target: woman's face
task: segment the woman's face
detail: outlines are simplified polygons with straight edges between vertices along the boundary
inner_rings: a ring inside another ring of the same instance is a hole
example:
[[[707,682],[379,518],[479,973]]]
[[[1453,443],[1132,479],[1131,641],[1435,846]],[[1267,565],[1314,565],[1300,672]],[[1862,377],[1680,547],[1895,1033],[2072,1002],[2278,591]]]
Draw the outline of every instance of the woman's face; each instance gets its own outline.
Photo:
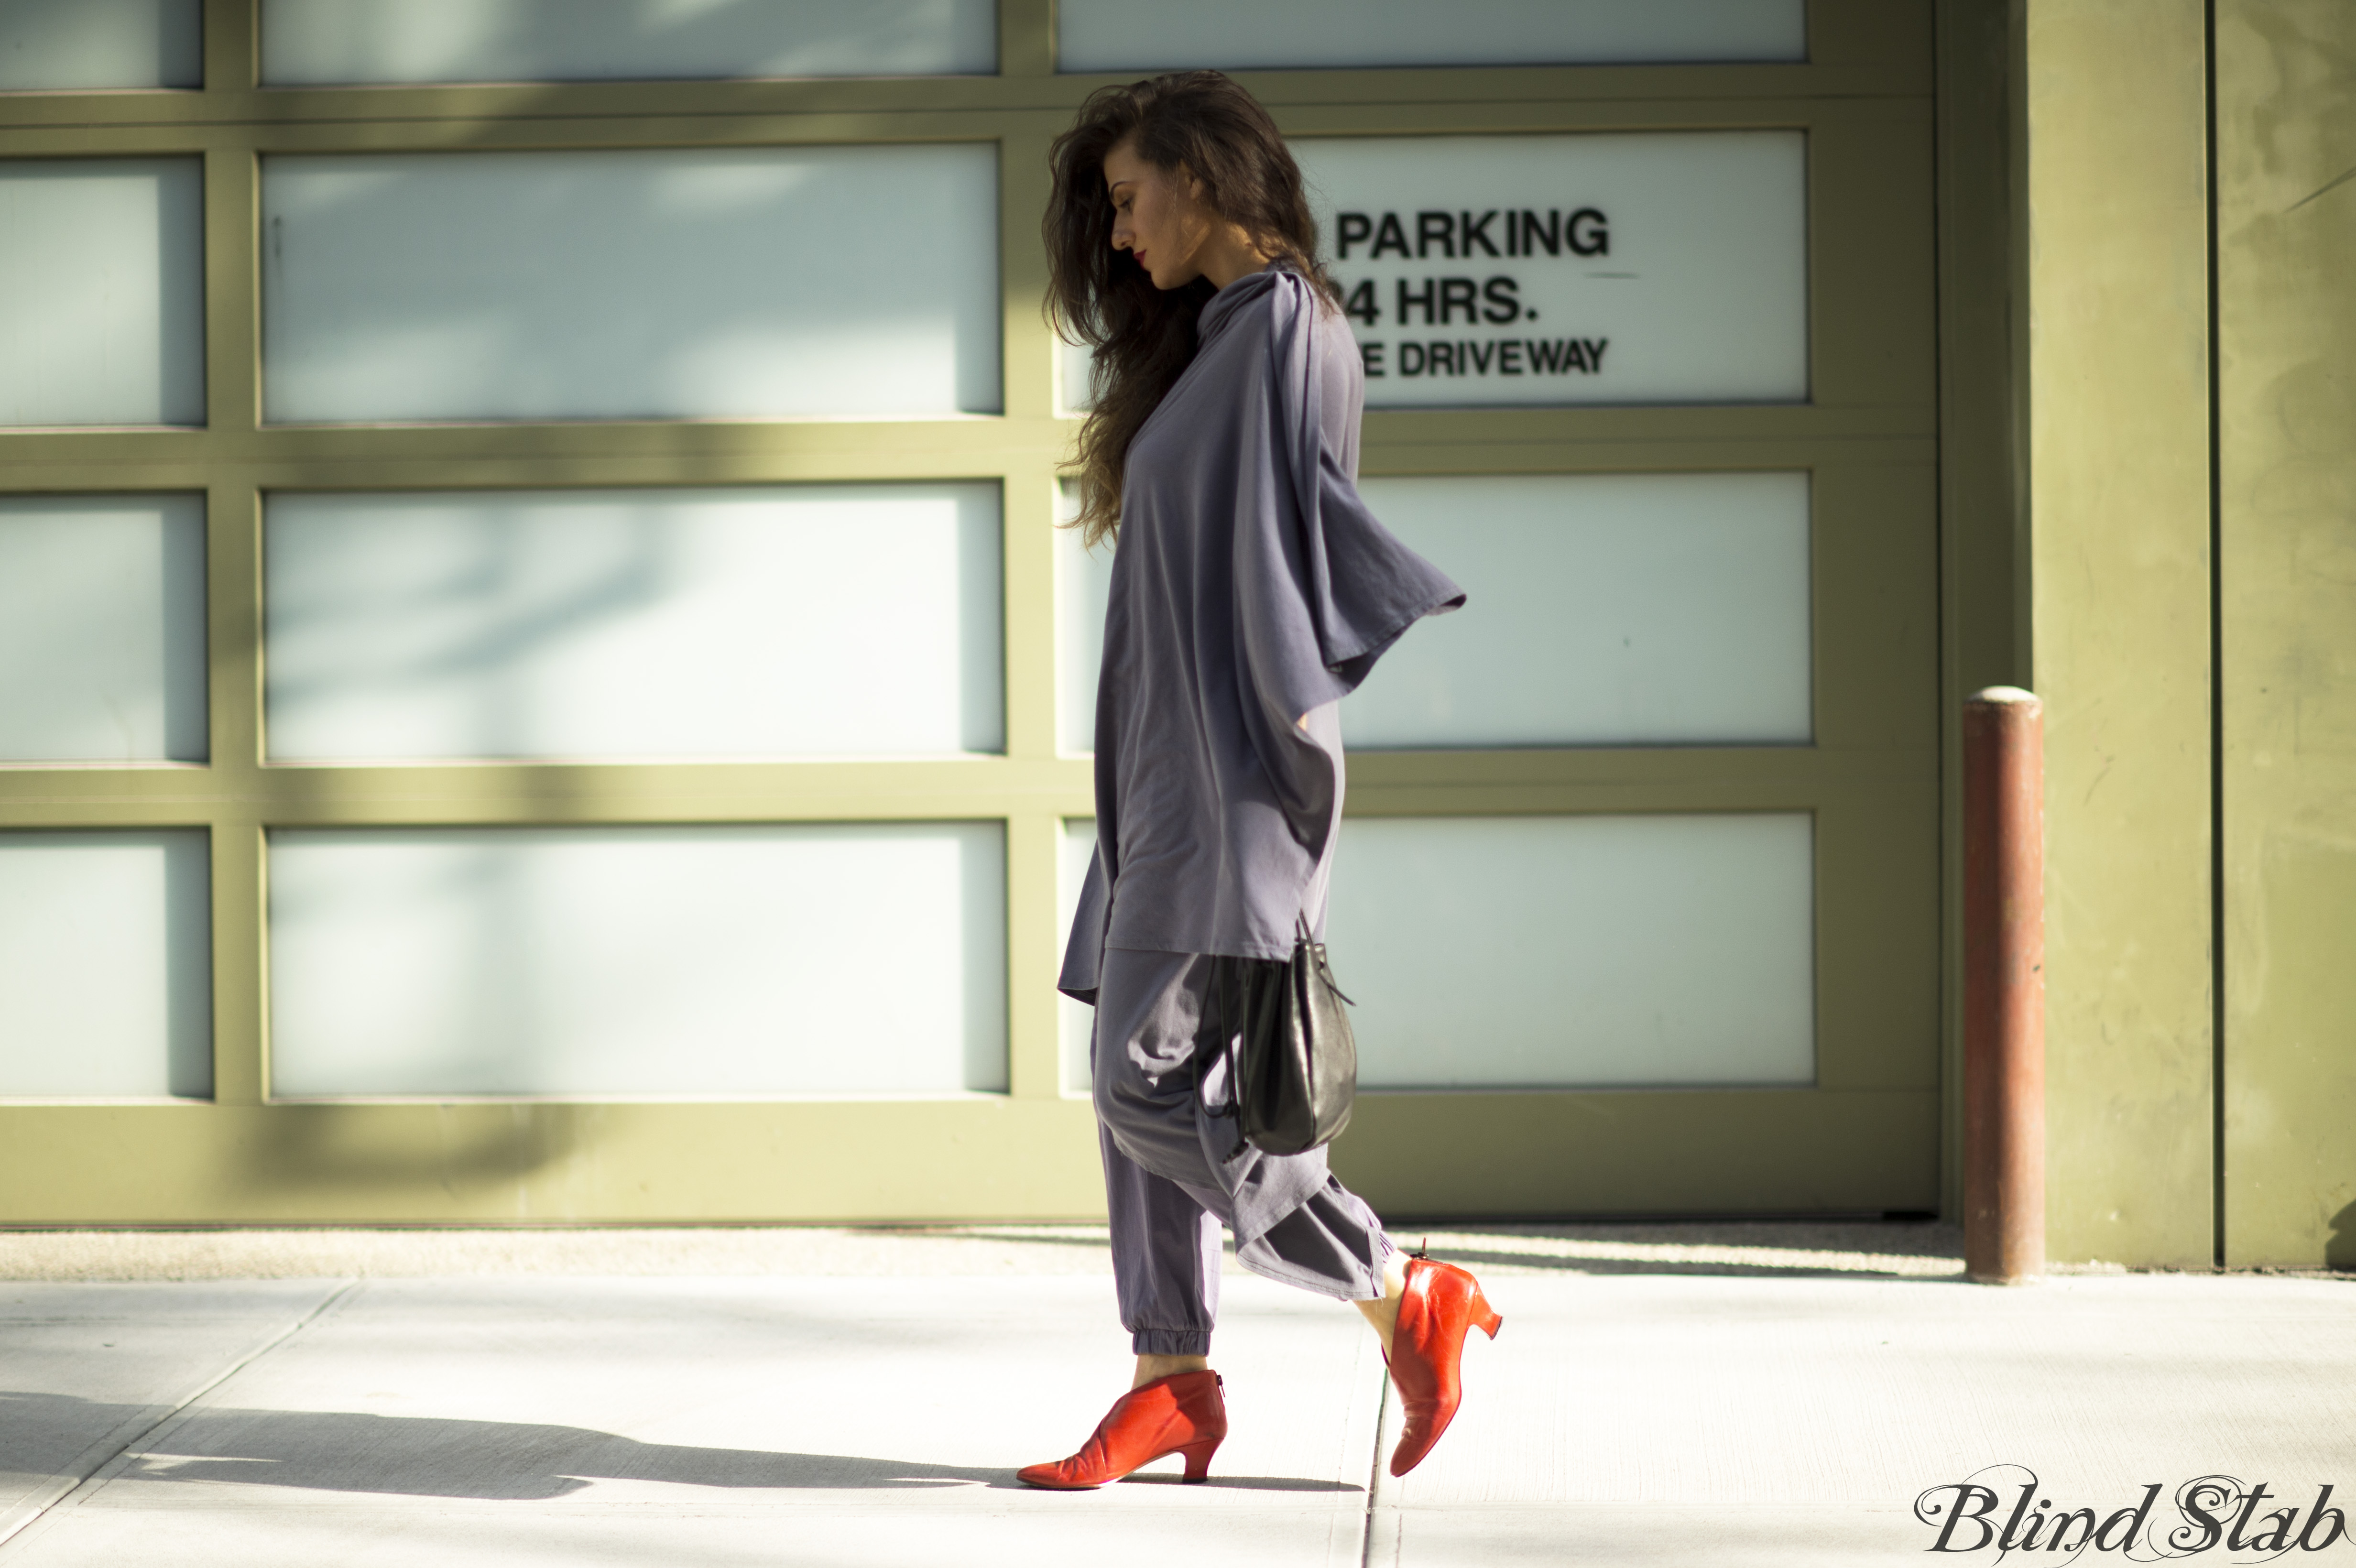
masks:
[[[1141,158],[1126,139],[1106,154],[1102,169],[1115,213],[1110,245],[1130,251],[1160,290],[1180,288],[1204,274],[1199,255],[1216,227],[1212,211],[1194,195],[1193,184],[1181,170],[1163,170]]]

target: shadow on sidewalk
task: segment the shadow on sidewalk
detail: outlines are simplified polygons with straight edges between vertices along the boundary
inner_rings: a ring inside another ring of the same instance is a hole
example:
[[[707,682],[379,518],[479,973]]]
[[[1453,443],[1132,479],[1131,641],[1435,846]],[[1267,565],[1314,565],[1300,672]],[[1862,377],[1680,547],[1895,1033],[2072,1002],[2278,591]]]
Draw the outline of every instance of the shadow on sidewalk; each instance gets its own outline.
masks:
[[[596,1480],[630,1480],[724,1488],[792,1490],[924,1489],[968,1486],[1029,1491],[1014,1479],[1014,1467],[978,1467],[872,1457],[650,1444],[593,1430],[557,1425],[319,1412],[291,1412],[207,1407],[152,1445],[141,1445],[121,1480],[234,1483],[337,1492],[504,1500],[546,1500],[577,1492]],[[106,1432],[139,1414],[139,1409],[53,1394],[0,1392],[0,1472],[55,1473],[62,1434]],[[1232,1489],[1355,1494],[1360,1486],[1293,1477],[1219,1476],[1207,1485]],[[1176,1476],[1140,1475],[1138,1482],[1176,1481]]]
[[[1409,1247],[1419,1235],[1432,1238],[1431,1255],[1469,1267],[1548,1274],[1901,1281],[1964,1284],[1962,1232],[1959,1225],[1907,1221],[1829,1222],[1800,1221],[1661,1221],[1476,1224],[1445,1219],[1394,1221],[1387,1228],[1395,1243]],[[1103,1228],[975,1224],[938,1227],[848,1226],[847,1233],[882,1237],[906,1236],[1108,1251],[1109,1244]],[[1228,1262],[1235,1258],[1232,1239],[1224,1245]]]

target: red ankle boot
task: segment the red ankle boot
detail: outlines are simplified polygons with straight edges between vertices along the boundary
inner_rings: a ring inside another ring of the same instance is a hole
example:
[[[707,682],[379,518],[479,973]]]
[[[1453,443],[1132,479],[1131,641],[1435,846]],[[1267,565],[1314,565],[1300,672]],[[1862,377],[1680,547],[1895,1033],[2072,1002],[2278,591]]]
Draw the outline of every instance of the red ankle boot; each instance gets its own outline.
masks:
[[[1207,1370],[1167,1375],[1136,1388],[1118,1400],[1080,1452],[1062,1461],[1029,1466],[1018,1472],[1020,1481],[1046,1489],[1088,1489],[1119,1478],[1173,1452],[1184,1455],[1184,1482],[1206,1480],[1209,1461],[1227,1432],[1221,1381],[1216,1373]]]
[[[1405,1413],[1404,1432],[1388,1466],[1392,1476],[1403,1477],[1425,1457],[1447,1429],[1461,1403],[1460,1364],[1463,1342],[1472,1326],[1480,1326],[1494,1339],[1503,1319],[1491,1309],[1475,1278],[1461,1267],[1416,1256],[1407,1263],[1405,1288],[1388,1360],[1391,1376],[1400,1393]]]

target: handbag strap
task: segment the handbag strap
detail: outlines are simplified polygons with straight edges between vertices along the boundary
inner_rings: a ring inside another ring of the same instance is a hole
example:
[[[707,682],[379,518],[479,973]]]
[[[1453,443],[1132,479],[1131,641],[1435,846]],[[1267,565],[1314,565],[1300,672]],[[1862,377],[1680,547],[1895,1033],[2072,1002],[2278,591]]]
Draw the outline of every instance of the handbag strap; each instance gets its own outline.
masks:
[[[1316,940],[1307,922],[1305,912],[1297,916],[1296,928],[1298,944],[1297,952],[1306,952],[1326,987],[1345,1003],[1355,1007],[1355,999],[1343,991],[1334,979],[1329,965],[1325,960],[1322,945]]]
[[[1236,1127],[1236,1145],[1222,1163],[1229,1163],[1241,1157],[1248,1146],[1241,1126],[1240,1084],[1237,1073],[1234,1053],[1235,1033],[1226,997],[1233,979],[1234,961],[1220,955],[1210,955],[1212,969],[1204,1018],[1199,1021],[1197,1044],[1192,1059],[1194,1098],[1206,1115],[1214,1119],[1232,1118]],[[1228,1101],[1224,1107],[1212,1105],[1203,1096],[1202,1079],[1205,1058],[1211,1056],[1224,1057],[1227,1071]],[[1215,1031],[1215,1045],[1209,1051],[1204,1050],[1199,1032],[1205,1028]]]

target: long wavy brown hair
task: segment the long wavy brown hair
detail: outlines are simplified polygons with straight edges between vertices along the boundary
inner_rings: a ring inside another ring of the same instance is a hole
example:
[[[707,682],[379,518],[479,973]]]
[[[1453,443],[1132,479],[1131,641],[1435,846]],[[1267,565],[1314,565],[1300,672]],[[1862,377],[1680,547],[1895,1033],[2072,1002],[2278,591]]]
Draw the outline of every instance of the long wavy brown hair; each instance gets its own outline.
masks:
[[[1330,304],[1339,304],[1339,293],[1318,257],[1318,236],[1298,166],[1269,114],[1248,92],[1221,72],[1200,70],[1168,74],[1091,93],[1050,152],[1053,189],[1042,229],[1049,261],[1048,319],[1066,338],[1094,349],[1090,385],[1093,405],[1065,475],[1076,484],[1080,509],[1075,523],[1089,546],[1118,532],[1126,457],[1132,439],[1195,354],[1197,317],[1215,289],[1206,278],[1166,292],[1128,253],[1110,247],[1114,213],[1101,168],[1107,154],[1126,140],[1153,166],[1200,181],[1203,199],[1220,216],[1243,227],[1262,251],[1299,270]]]

